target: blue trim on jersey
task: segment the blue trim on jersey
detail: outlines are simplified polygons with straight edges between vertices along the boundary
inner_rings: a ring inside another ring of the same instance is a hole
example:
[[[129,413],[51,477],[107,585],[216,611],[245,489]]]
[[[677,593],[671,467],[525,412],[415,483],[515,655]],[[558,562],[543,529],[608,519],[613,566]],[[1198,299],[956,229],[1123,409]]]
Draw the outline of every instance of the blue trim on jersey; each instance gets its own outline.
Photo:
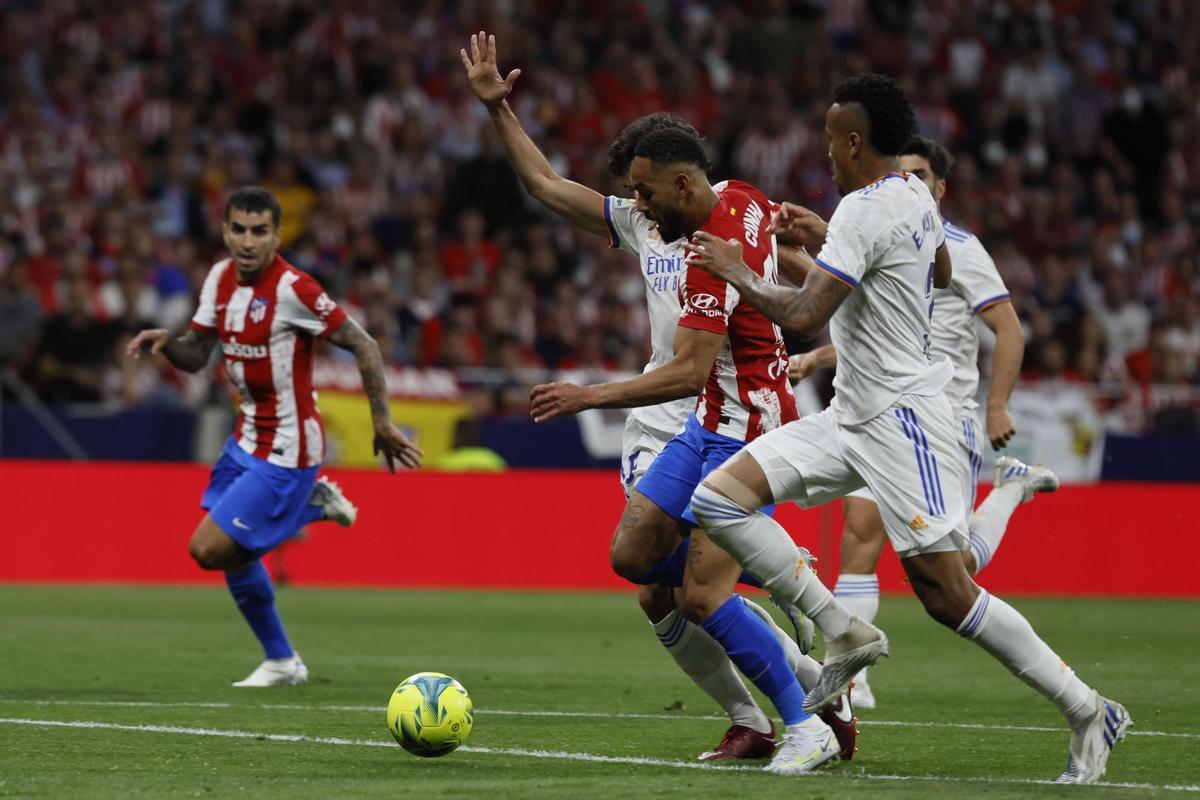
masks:
[[[856,288],[858,284],[853,278],[835,267],[825,262],[819,258],[815,258],[814,261],[819,267],[841,281],[847,284],[852,288]]]
[[[1010,295],[1008,292],[989,298],[983,301],[974,307],[974,312],[977,313],[989,307],[1010,299]]]
[[[866,195],[872,192],[888,180],[894,178],[898,178],[903,180],[907,180],[907,175],[895,172],[891,172],[874,182],[856,191],[855,193]]]
[[[610,248],[617,249],[620,247],[620,238],[612,221],[610,204],[613,198],[607,195],[604,199],[604,214],[610,237]]]

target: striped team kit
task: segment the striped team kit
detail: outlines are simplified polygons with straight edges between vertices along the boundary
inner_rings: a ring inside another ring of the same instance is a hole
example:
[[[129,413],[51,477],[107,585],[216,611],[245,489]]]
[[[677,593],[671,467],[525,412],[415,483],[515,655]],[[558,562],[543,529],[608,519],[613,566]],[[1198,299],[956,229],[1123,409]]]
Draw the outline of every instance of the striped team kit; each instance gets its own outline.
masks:
[[[866,486],[876,499],[891,543],[899,556],[962,549],[967,546],[959,433],[953,409],[944,392],[955,370],[949,359],[935,355],[931,329],[935,252],[947,237],[935,203],[926,186],[914,176],[891,172],[876,182],[844,197],[830,220],[825,244],[816,259],[818,267],[854,289],[831,318],[830,331],[839,361],[834,381],[835,397],[826,411],[788,424],[749,443],[746,450],[764,470],[776,502],[793,501],[805,507],[822,505]]]
[[[964,512],[969,515],[976,505],[976,494],[984,459],[984,446],[987,440],[986,431],[979,421],[976,396],[979,384],[978,359],[979,342],[976,321],[978,313],[1009,299],[1009,293],[992,259],[975,236],[947,221],[943,221],[946,245],[953,265],[952,281],[948,288],[935,290],[932,321],[932,356],[948,358],[954,368],[954,374],[944,390],[954,412],[956,435],[959,447],[959,468]],[[873,495],[866,488],[853,492],[851,496],[874,501]]]
[[[265,553],[299,529],[324,455],[323,431],[312,383],[314,339],[329,335],[345,322],[347,314],[328,297],[315,280],[278,256],[249,283],[241,283],[231,258],[214,264],[204,283],[192,325],[198,331],[215,334],[222,350],[226,371],[239,396],[239,412],[233,433],[214,467],[201,503],[226,534],[251,553]]]

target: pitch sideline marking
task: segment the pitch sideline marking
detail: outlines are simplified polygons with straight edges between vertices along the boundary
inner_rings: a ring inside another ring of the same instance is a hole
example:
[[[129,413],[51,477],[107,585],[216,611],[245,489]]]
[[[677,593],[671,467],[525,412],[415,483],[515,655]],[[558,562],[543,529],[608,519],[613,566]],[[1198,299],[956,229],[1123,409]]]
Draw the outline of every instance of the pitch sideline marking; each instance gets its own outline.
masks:
[[[181,702],[74,700],[12,700],[0,697],[0,704],[167,708],[184,707],[221,709],[258,708],[272,710],[287,710],[379,713],[383,706],[343,705],[271,704],[250,705],[215,702]],[[723,716],[709,715],[656,714],[624,712],[606,712],[476,709],[475,714],[484,716],[549,717],[597,719],[637,719],[679,721],[726,720]],[[1045,726],[998,725],[993,724],[860,719],[859,725],[874,726],[1019,732],[1069,733],[1067,729]],[[1126,735],[1135,736],[1200,739],[1200,733],[1132,729]]]
[[[0,718],[0,724],[79,729],[112,730],[287,742],[366,747],[394,747],[394,743],[381,741],[232,730],[153,725],[136,725],[87,721],[66,721],[19,718]],[[720,771],[761,771],[760,767],[721,765],[660,759],[512,748],[499,748],[463,746],[460,751],[471,753],[612,764]],[[813,776],[894,782],[910,782],[977,783],[1003,785],[1058,785],[1049,780],[992,778],[984,776],[972,777],[871,774],[864,773],[848,775],[817,771]],[[1182,785],[1123,782],[1103,782],[1094,785],[1102,787],[1200,793],[1200,785]]]

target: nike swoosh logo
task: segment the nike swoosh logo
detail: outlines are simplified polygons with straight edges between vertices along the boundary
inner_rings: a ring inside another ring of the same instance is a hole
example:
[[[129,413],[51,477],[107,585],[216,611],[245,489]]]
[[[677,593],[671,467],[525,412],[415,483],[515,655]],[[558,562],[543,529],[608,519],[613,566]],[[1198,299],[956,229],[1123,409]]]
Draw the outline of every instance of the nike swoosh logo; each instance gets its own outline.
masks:
[[[232,521],[234,526],[244,530],[251,530],[251,526],[247,525],[241,521],[239,517],[235,517]]]
[[[834,714],[841,722],[849,724],[853,720],[853,715],[849,707],[849,703],[846,695],[842,695],[841,700],[838,705],[834,710]]]
[[[215,310],[217,311],[221,311],[225,309],[226,308],[226,304],[219,304],[215,306]]]

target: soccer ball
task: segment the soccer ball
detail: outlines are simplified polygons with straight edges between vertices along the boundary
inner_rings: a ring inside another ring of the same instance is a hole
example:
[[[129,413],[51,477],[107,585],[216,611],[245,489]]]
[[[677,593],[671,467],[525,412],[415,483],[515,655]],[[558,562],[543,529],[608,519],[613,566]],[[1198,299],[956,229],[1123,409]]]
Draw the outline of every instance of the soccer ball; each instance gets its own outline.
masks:
[[[464,687],[449,675],[433,672],[421,672],[406,678],[393,692],[388,704],[387,715],[388,729],[397,742],[407,751],[421,757],[438,757],[449,753],[465,742],[471,731],[473,722],[473,704]]]

